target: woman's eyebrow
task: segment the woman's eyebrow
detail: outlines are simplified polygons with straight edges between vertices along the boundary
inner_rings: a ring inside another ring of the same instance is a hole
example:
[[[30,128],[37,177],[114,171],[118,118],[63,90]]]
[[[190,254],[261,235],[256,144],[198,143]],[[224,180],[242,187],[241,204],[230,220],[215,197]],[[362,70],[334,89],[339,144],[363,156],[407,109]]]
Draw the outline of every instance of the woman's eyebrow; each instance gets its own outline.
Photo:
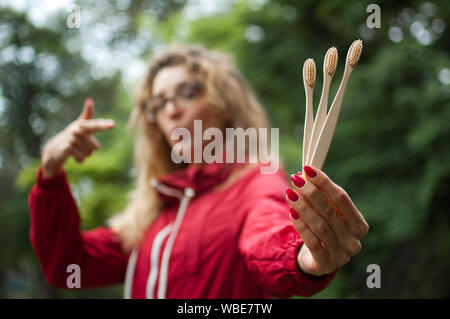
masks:
[[[179,90],[182,86],[188,85],[191,82],[184,80],[186,81],[183,81],[175,85],[175,92]],[[160,97],[165,97],[164,91],[163,91],[153,97],[157,98]]]

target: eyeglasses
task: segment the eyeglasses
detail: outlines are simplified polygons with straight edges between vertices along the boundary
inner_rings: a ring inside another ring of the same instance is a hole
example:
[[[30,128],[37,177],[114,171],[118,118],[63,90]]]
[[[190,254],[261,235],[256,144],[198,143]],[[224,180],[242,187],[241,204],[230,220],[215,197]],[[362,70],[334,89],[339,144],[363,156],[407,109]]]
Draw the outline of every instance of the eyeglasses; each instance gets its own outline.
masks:
[[[204,85],[201,83],[196,81],[191,83],[187,82],[184,82],[178,85],[175,91],[175,95],[173,97],[169,98],[162,96],[151,97],[151,98],[144,102],[143,107],[144,114],[147,120],[153,124],[156,120],[156,116],[159,112],[163,110],[169,101],[171,101],[176,105],[184,108],[188,108],[192,106],[195,102],[197,98],[201,96],[204,92]]]

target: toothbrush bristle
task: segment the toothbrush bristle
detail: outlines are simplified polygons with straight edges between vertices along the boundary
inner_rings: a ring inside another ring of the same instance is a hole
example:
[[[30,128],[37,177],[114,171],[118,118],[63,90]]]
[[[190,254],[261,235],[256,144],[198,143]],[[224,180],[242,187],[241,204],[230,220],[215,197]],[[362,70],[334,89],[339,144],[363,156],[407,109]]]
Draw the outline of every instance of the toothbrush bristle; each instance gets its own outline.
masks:
[[[303,77],[304,83],[306,83],[309,87],[313,87],[315,83],[316,71],[314,60],[310,58],[305,61],[303,69]]]
[[[329,49],[328,50],[325,56],[324,67],[325,71],[331,76],[333,75],[337,67],[338,56],[338,52],[336,48],[334,47],[333,47]]]
[[[348,52],[347,59],[347,63],[352,67],[354,67],[358,62],[362,51],[363,45],[361,40],[355,40],[351,45]]]

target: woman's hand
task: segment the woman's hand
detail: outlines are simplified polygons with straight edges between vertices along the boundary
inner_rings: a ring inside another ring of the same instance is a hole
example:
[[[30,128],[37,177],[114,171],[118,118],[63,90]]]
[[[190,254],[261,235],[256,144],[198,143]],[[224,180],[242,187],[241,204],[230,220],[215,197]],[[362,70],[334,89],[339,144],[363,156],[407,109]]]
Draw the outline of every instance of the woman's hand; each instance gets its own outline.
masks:
[[[114,121],[107,119],[92,119],[94,112],[94,103],[89,97],[85,102],[82,112],[77,120],[71,123],[63,130],[46,143],[43,150],[42,157],[42,173],[44,178],[49,178],[58,175],[61,171],[64,163],[70,155],[74,156],[77,162],[81,163],[86,157],[90,156],[92,152],[100,148],[100,143],[92,134],[98,131],[109,130],[114,127]]]
[[[304,242],[298,254],[298,265],[306,273],[318,276],[330,273],[348,262],[352,256],[362,251],[360,241],[368,232],[369,226],[348,195],[341,187],[332,182],[328,176],[318,169],[305,166],[301,175],[290,175],[295,189],[286,188],[286,197],[291,207],[291,221]]]

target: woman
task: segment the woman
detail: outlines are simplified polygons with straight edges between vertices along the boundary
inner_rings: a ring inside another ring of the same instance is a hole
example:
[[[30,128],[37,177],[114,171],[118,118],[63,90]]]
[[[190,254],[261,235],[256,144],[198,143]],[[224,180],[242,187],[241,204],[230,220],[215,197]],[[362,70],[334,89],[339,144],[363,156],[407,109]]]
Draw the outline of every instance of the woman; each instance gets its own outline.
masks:
[[[81,288],[102,286],[125,282],[125,298],[256,298],[285,297],[293,295],[309,296],[325,288],[341,266],[361,250],[360,239],[368,232],[368,225],[344,190],[333,182],[319,169],[304,166],[303,173],[292,174],[293,189],[287,188],[285,174],[280,169],[274,174],[260,174],[261,164],[243,163],[193,163],[193,142],[172,140],[172,134],[176,128],[185,128],[192,134],[195,120],[202,120],[202,129],[217,128],[224,132],[226,128],[263,128],[268,126],[264,111],[239,71],[227,55],[195,45],[190,46],[172,45],[152,61],[139,96],[138,107],[133,110],[129,122],[138,129],[135,147],[137,185],[125,210],[111,219],[108,227],[100,227],[86,232],[80,232],[80,218],[63,169],[64,162],[71,155],[80,163],[100,146],[92,133],[112,129],[114,124],[112,120],[93,119],[94,107],[92,99],[87,100],[79,118],[47,143],[42,154],[42,164],[29,198],[31,217],[30,237],[47,281],[55,287],[67,288],[67,265],[75,264],[80,267]],[[171,155],[172,148],[177,150],[180,156],[193,164],[176,164]]]

